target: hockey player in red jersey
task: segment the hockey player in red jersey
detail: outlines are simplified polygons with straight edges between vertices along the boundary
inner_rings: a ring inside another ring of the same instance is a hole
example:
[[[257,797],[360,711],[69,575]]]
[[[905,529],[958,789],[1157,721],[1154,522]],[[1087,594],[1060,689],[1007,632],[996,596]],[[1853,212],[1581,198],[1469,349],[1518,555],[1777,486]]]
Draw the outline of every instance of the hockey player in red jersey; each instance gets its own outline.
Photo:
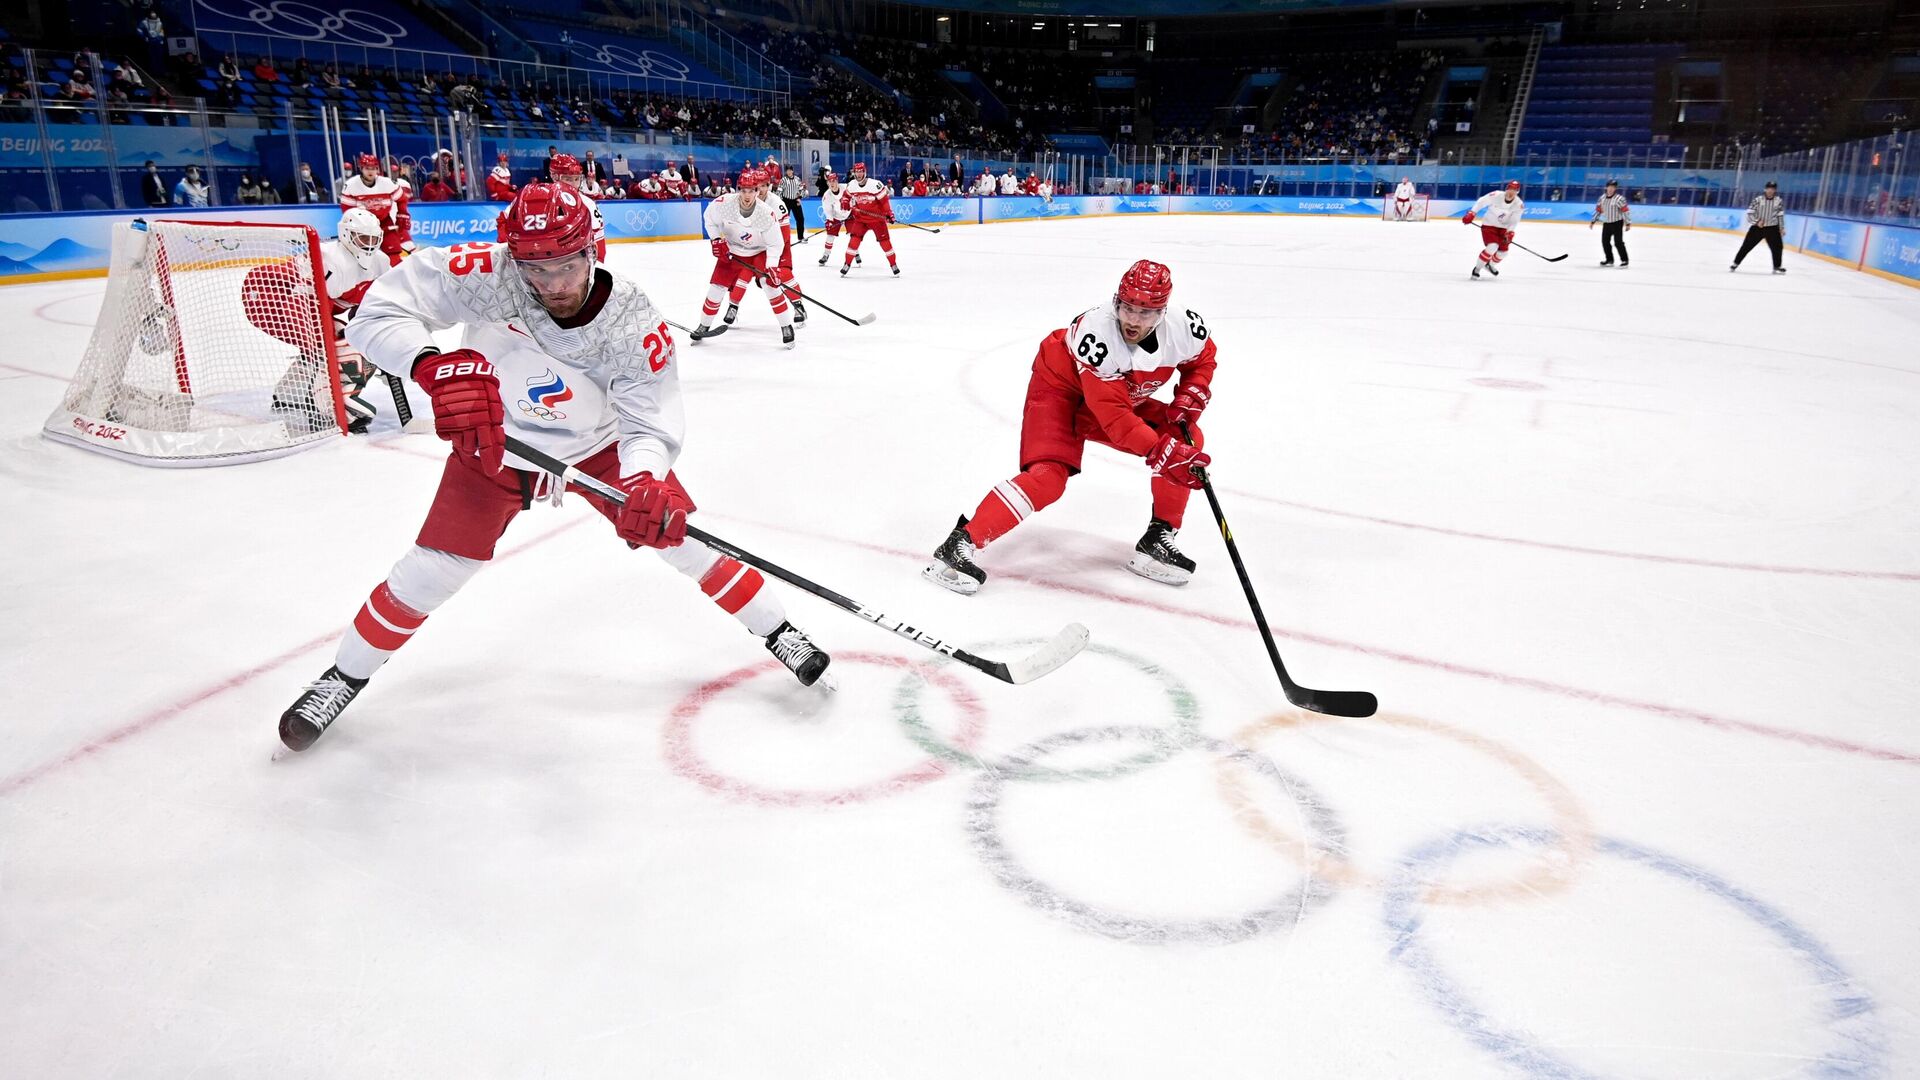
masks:
[[[559,153],[548,160],[548,169],[552,182],[566,186],[578,193],[590,212],[593,224],[593,241],[598,261],[604,263],[606,258],[605,222],[596,200],[579,191],[586,175],[580,162],[570,154]],[[506,239],[507,213],[503,211],[497,219],[497,240],[503,243]]]
[[[410,234],[409,189],[390,176],[381,175],[379,157],[370,153],[361,153],[356,160],[358,172],[339,186],[339,205],[343,211],[357,207],[369,211],[380,223],[384,231],[382,249],[390,256],[396,258],[411,249]]]
[[[1089,309],[1042,341],[1034,362],[1025,404],[1019,451],[1020,473],[989,491],[970,518],[963,516],[923,572],[929,580],[960,594],[973,594],[987,578],[973,555],[1061,497],[1071,476],[1080,470],[1085,443],[1090,439],[1145,459],[1151,473],[1152,516],[1127,568],[1144,577],[1176,586],[1188,582],[1196,565],[1175,544],[1191,491],[1203,485],[1197,470],[1210,464],[1197,421],[1210,400],[1217,350],[1201,317],[1191,309],[1166,318],[1172,285],[1168,267],[1143,259],[1126,270],[1111,302]],[[1150,395],[1178,376],[1170,404],[1155,400]]]
[[[1499,276],[1499,264],[1504,258],[1514,237],[1516,228],[1524,213],[1525,206],[1519,195],[1521,183],[1511,180],[1504,188],[1484,194],[1462,218],[1463,223],[1470,226],[1479,223],[1483,247],[1469,276],[1479,280],[1483,270],[1495,277]]]
[[[486,178],[486,189],[490,201],[511,202],[516,189],[512,181],[512,174],[507,151],[501,151],[498,155],[497,163]]]
[[[630,547],[650,547],[756,636],[805,686],[822,682],[831,659],[786,620],[782,603],[758,571],[686,537],[687,517],[697,509],[673,471],[685,436],[672,331],[645,294],[629,280],[596,265],[584,197],[557,184],[531,183],[521,190],[510,209],[506,241],[433,248],[403,262],[368,290],[348,339],[385,370],[407,370],[432,399],[436,432],[453,447],[418,539],[371,594],[341,639],[333,666],[310,684],[279,720],[280,738],[293,751],[308,748],[433,613],[493,558],[497,541],[513,518],[537,500],[560,501],[560,483],[505,451],[506,433],[626,492],[624,507],[575,488]],[[442,354],[431,332],[463,326],[469,347]]]
[[[845,277],[853,265],[862,239],[869,231],[873,232],[896,277],[901,273],[890,240],[889,225],[894,221],[888,188],[882,181],[868,178],[865,164],[856,162],[852,167],[852,180],[845,186],[841,198],[841,206],[848,214],[848,244],[840,274]]]

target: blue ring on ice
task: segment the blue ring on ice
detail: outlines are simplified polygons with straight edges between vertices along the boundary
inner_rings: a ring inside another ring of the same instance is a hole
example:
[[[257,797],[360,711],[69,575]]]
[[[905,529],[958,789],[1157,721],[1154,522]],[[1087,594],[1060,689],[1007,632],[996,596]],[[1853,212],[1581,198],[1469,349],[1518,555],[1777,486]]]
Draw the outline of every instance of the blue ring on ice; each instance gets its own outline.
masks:
[[[1524,1075],[1559,1080],[1600,1080],[1600,1075],[1556,1055],[1525,1030],[1500,1026],[1478,1006],[1419,937],[1423,920],[1420,897],[1435,870],[1472,851],[1521,845],[1544,846],[1556,841],[1553,830],[1530,828],[1496,828],[1460,831],[1411,851],[1386,889],[1383,916],[1394,941],[1389,956],[1409,969],[1441,1014],[1480,1047]],[[1781,912],[1717,875],[1664,853],[1619,840],[1596,837],[1595,852],[1639,863],[1725,901],[1778,939],[1799,958],[1829,995],[1821,1018],[1836,1036],[1836,1043],[1794,1075],[1812,1078],[1868,1078],[1884,1076],[1886,1041],[1875,1013],[1876,1005],[1822,942]]]

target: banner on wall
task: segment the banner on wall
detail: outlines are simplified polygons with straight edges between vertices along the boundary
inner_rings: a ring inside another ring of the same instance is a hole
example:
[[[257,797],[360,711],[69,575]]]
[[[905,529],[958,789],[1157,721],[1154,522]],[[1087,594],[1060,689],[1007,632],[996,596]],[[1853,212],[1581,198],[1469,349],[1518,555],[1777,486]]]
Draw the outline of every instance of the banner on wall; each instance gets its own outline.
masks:
[[[1864,255],[1863,268],[1914,283],[1920,283],[1920,228],[1884,225],[1873,225]]]
[[[111,133],[113,159],[123,168],[138,168],[148,159],[169,171],[189,165],[207,166],[210,157],[215,166],[255,167],[260,163],[255,144],[259,129],[233,127],[206,129],[212,143],[208,143],[199,127],[157,127],[113,125]],[[99,125],[50,125],[45,147],[51,153],[55,168],[105,168],[110,164],[108,138]],[[42,142],[37,125],[17,123],[0,124],[0,167],[42,169]]]
[[[1864,254],[1869,226],[1863,223],[1826,218],[1805,217],[1805,235],[1798,245],[1802,251],[1825,256],[1849,264],[1858,265]]]

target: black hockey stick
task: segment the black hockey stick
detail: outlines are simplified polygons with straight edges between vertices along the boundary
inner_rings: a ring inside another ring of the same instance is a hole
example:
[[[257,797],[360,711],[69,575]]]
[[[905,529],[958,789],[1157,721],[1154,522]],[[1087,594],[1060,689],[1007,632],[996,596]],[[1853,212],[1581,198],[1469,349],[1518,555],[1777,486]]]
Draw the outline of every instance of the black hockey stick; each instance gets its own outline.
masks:
[[[821,308],[854,325],[867,325],[873,323],[877,317],[873,312],[858,318],[848,316],[813,296],[803,293],[797,286],[778,281],[771,282],[790,300],[798,299]],[[770,280],[769,274],[748,264],[747,267],[754,276],[756,283],[764,285]]]
[[[1508,241],[1513,246],[1536,256],[1550,263],[1556,263],[1566,259],[1570,256],[1564,253],[1557,256],[1548,256],[1544,255],[1517,243],[1517,241]]]
[[[908,227],[937,234],[942,230],[938,227],[928,227],[915,224],[911,222],[898,221],[894,224],[904,225]]]
[[[1216,494],[1204,469],[1194,469],[1202,481],[1203,488],[1274,668],[1289,702],[1298,707],[1325,714],[1346,717],[1366,717],[1374,714],[1378,707],[1376,695],[1363,691],[1336,691],[1316,690],[1298,685],[1288,675]],[[1180,426],[1183,437],[1191,444],[1192,437],[1184,421]]]
[[[392,397],[399,422],[403,428],[412,421],[412,412],[408,401],[404,382],[400,376],[387,372],[382,372]]]
[[[997,661],[979,657],[748,552],[694,526],[687,525],[687,536],[723,554],[752,566],[915,643],[958,660],[1006,683],[1025,684],[1054,671],[1077,655],[1088,643],[1089,631],[1082,624],[1070,623],[1032,654],[1014,661]],[[505,450],[568,482],[619,505],[625,505],[625,493],[509,435],[505,441]]]

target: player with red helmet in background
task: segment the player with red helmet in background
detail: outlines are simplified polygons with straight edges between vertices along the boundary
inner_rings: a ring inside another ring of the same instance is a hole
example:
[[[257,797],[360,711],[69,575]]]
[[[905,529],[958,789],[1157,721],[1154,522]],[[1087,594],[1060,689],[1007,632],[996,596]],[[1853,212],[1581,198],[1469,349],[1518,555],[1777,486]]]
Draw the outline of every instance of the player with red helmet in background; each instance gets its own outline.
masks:
[[[795,343],[793,311],[777,278],[787,244],[773,207],[759,193],[767,183],[767,175],[755,166],[741,172],[737,191],[715,198],[704,211],[704,223],[716,264],[703,305],[701,320],[691,336],[695,342],[725,332],[728,324],[711,325],[732,288],[743,280],[758,280],[780,325],[783,344],[790,349]]]
[[[1481,197],[1462,217],[1463,225],[1479,225],[1483,247],[1469,276],[1480,280],[1483,269],[1495,277],[1499,276],[1499,266],[1508,250],[1525,210],[1525,203],[1519,196],[1521,185],[1518,181],[1509,181],[1504,188],[1491,191]]]
[[[580,191],[586,173],[580,162],[570,154],[560,153],[553,156],[548,162],[549,172],[552,182],[566,186],[574,190],[584,202],[590,211],[593,223],[593,239],[597,260],[603,264],[606,260],[605,222],[596,201]],[[497,241],[506,241],[507,212],[503,211],[497,219]]]
[[[840,274],[845,277],[856,261],[858,248],[863,238],[869,231],[873,232],[895,276],[901,273],[890,240],[889,226],[894,220],[889,190],[883,181],[868,178],[866,164],[857,161],[852,167],[852,180],[845,186],[841,198],[842,209],[848,214],[849,241]]]
[[[835,238],[839,235],[851,212],[841,205],[841,198],[844,190],[837,172],[830,170],[824,173],[825,190],[820,197],[822,226],[825,237],[824,249],[817,265],[825,266],[831,256]],[[856,253],[854,261],[857,266],[862,261]]]
[[[785,202],[774,194],[775,177],[761,169],[760,174],[765,181],[755,189],[757,197],[771,208],[781,235],[781,253],[769,270],[784,297],[790,302],[793,312],[793,323],[797,327],[806,323],[807,313],[793,269],[793,255],[792,216]],[[723,317],[724,324],[731,325],[737,316],[739,303],[744,299],[745,291],[752,280],[751,275],[742,275],[729,290],[727,311]]]
[[[1142,576],[1172,585],[1186,584],[1196,566],[1174,544],[1191,491],[1203,485],[1198,471],[1209,464],[1197,420],[1210,400],[1217,349],[1200,315],[1189,309],[1167,317],[1173,283],[1168,267],[1140,259],[1125,272],[1111,302],[1089,309],[1043,340],[1032,367],[1020,440],[1020,472],[985,495],[970,519],[963,515],[923,573],[932,581],[960,594],[976,593],[987,577],[972,556],[1062,495],[1070,477],[1079,471],[1088,439],[1145,459],[1151,471],[1152,517],[1127,568]],[[1170,403],[1156,400],[1150,395],[1178,376]]]
[[[436,433],[453,446],[419,537],[365,602],[340,641],[333,666],[309,685],[279,720],[280,737],[294,751],[309,747],[433,613],[491,559],[507,523],[538,499],[559,503],[563,488],[556,478],[505,451],[506,433],[626,492],[624,507],[583,491],[583,496],[631,547],[651,547],[757,637],[806,686],[822,682],[831,659],[786,620],[782,603],[758,571],[686,537],[687,519],[696,507],[672,471],[685,437],[676,358],[670,327],[637,284],[596,264],[590,214],[582,196],[561,184],[531,183],[519,190],[508,212],[505,242],[431,248],[401,263],[371,286],[347,332],[350,342],[384,370],[409,372],[432,400]],[[432,332],[463,327],[467,347],[442,354]]]
[[[380,223],[384,232],[382,248],[390,257],[396,258],[411,250],[409,201],[411,190],[392,177],[381,174],[379,157],[371,153],[361,153],[356,159],[357,173],[342,183],[339,189],[339,204],[342,211],[358,207],[369,211]]]

